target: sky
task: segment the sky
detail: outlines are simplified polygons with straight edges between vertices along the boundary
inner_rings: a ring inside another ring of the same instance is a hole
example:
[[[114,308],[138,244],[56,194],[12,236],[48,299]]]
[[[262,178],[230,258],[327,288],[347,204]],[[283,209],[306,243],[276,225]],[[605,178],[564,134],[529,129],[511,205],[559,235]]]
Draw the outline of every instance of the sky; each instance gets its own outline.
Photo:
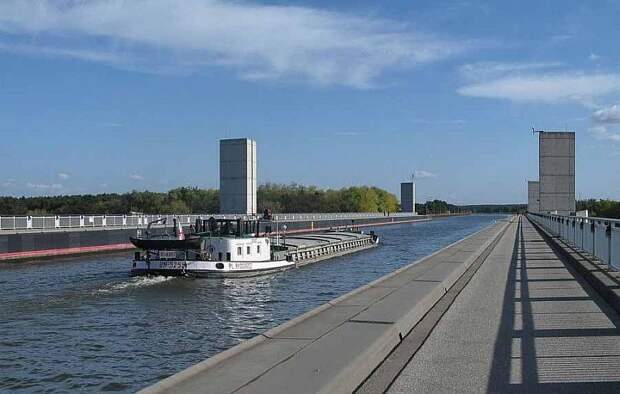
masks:
[[[531,129],[577,132],[576,185],[578,198],[620,198],[620,50],[618,46],[620,5],[617,0],[575,1],[377,1],[63,0],[1,0],[0,5],[0,195],[26,196],[155,190],[165,191],[178,186],[218,187],[218,139],[246,137],[257,140],[259,182],[295,183],[330,188],[372,184],[398,194],[401,183],[416,175],[418,200],[443,199],[456,204],[527,202],[526,179],[537,179],[538,142]]]

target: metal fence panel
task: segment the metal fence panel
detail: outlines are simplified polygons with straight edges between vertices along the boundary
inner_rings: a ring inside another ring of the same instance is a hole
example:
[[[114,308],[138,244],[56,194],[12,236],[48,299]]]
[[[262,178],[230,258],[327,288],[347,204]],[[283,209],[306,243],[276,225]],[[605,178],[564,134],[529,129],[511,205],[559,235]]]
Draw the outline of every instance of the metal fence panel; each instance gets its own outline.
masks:
[[[584,230],[585,226],[584,225],[583,220],[579,220],[575,225],[576,237],[576,246],[582,249],[583,249],[584,239]]]
[[[584,250],[592,254],[594,253],[594,233],[592,230],[592,222],[593,221],[589,220],[584,224],[583,234],[584,240],[584,245],[583,250]]]
[[[610,264],[616,269],[620,269],[620,223],[614,223],[611,229],[611,253]]]
[[[606,227],[605,222],[597,221],[595,224],[595,242],[594,251],[595,255],[605,262],[609,264],[609,249],[608,251],[609,243],[606,233],[607,225]]]
[[[529,214],[528,216],[535,222],[540,225],[553,235],[557,236],[567,242],[572,244],[576,247],[593,255],[602,261],[608,264],[609,268],[620,269],[620,220],[616,220],[600,218],[582,218],[552,215],[538,214]]]

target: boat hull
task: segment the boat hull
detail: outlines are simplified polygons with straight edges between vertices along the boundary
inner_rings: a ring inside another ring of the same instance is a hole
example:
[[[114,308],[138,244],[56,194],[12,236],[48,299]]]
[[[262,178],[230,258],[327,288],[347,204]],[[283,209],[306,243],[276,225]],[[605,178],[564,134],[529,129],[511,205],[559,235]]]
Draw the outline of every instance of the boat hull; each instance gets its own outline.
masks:
[[[319,262],[324,260],[347,255],[372,248],[378,246],[378,241],[361,247],[326,255],[318,256],[296,261],[280,260],[276,261],[254,262],[227,262],[205,261],[159,260],[152,260],[148,262],[143,260],[134,261],[133,267],[131,271],[131,276],[147,276],[151,275],[166,276],[182,276],[200,278],[229,278],[250,277],[280,272],[289,269],[303,266]]]
[[[167,276],[185,276],[203,278],[249,277],[278,272],[294,267],[296,263],[284,260],[260,262],[226,262],[204,261],[184,261],[156,260],[154,261],[135,261],[131,273],[132,276],[156,275]]]

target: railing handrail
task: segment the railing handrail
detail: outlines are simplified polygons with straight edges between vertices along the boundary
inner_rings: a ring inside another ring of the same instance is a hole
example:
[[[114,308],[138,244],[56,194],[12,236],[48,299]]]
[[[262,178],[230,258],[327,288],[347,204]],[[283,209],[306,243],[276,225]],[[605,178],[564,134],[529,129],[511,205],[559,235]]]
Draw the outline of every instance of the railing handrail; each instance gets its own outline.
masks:
[[[553,235],[570,244],[580,250],[589,253],[607,264],[609,268],[620,269],[620,219],[560,215],[543,213],[529,213],[528,216],[538,224]],[[577,226],[576,223],[591,224],[591,226]]]
[[[144,214],[140,215],[120,214],[79,214],[57,215],[16,215],[0,216],[0,231],[32,230],[68,228],[119,227],[144,227],[155,218],[178,218],[184,224],[191,223],[197,218],[208,218],[212,216],[218,218],[247,218],[253,216],[242,214],[226,214],[198,213],[196,214]],[[306,220],[373,218],[385,216],[383,212],[352,212],[348,213],[284,213],[272,214],[275,221],[287,220],[293,221]],[[399,212],[388,215],[398,217],[415,215],[414,213]]]

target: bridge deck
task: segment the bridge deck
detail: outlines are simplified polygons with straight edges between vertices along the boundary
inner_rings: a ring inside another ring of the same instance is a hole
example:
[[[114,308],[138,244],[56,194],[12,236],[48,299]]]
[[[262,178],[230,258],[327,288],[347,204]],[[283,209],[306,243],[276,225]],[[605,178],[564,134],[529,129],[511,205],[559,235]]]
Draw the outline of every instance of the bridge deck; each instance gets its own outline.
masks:
[[[620,392],[620,316],[558,256],[528,220],[524,217],[514,223],[432,331],[429,336],[390,387],[393,393],[429,392]]]

